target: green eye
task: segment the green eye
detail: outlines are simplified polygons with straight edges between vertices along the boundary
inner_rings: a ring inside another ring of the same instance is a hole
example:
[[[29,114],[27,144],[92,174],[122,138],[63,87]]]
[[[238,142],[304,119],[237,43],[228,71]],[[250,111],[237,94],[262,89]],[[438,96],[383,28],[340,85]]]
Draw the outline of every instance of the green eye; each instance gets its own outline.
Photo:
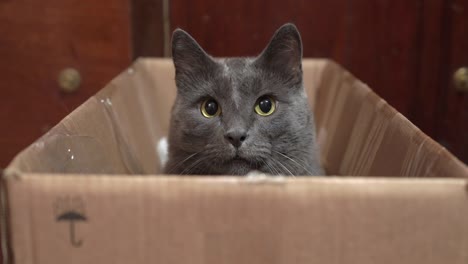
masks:
[[[210,98],[211,99],[206,99],[201,105],[201,112],[204,117],[208,118],[212,118],[219,115],[221,111],[221,109],[218,105],[218,104],[214,99]]]
[[[276,104],[273,98],[272,98],[268,96],[263,96],[258,99],[256,104],[255,107],[255,112],[260,115],[263,116],[268,116],[272,114],[275,110],[276,108]]]

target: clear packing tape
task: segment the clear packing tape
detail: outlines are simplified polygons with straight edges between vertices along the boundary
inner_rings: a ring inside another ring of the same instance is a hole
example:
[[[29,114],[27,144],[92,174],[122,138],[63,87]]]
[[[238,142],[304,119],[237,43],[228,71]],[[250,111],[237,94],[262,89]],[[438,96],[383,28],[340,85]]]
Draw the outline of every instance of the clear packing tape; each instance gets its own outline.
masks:
[[[8,168],[22,172],[43,173],[125,174],[160,174],[161,170],[156,148],[160,138],[167,135],[171,108],[176,94],[173,65],[170,59],[138,59],[134,65],[111,81],[108,85],[65,118],[60,123],[17,156]],[[445,149],[423,133],[369,88],[335,63],[329,60],[305,59],[303,63],[305,85],[316,120],[317,138],[321,151],[321,158],[328,175],[359,176],[377,176],[468,177],[468,170],[466,166]]]

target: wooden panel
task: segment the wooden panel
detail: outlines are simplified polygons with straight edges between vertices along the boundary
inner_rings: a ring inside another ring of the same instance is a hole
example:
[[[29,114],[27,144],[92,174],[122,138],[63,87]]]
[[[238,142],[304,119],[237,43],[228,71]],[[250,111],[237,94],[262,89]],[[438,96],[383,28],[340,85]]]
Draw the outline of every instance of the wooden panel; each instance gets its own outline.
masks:
[[[0,83],[3,99],[0,105],[0,147],[0,167],[5,166],[16,153],[31,143],[71,111],[101,88],[121,71],[130,64],[131,59],[129,2],[125,0],[80,1],[76,0],[48,0],[46,4],[42,1],[28,0],[0,1],[0,70],[2,78]],[[65,94],[60,92],[56,80],[60,70],[67,67],[74,67],[81,72],[83,84],[75,94]]]
[[[436,129],[436,138],[451,151],[461,158],[464,162],[468,163],[468,93],[464,93],[456,91],[452,82],[452,74],[460,67],[468,67],[468,27],[468,0],[455,0],[448,1],[444,8],[444,23],[445,29],[443,50],[447,55],[446,59],[442,62],[443,68],[439,96],[439,102],[443,107],[438,108],[437,116],[439,123]]]
[[[164,28],[163,5],[163,0],[132,0],[132,34],[133,58],[148,56],[162,57],[164,54]]]
[[[436,129],[438,125],[435,118],[437,111],[440,106],[439,97],[439,88],[442,84],[445,88],[447,85],[441,78],[441,73],[444,69],[443,62],[446,58],[446,54],[442,47],[444,44],[444,30],[443,23],[445,0],[424,1],[422,13],[422,19],[420,27],[421,31],[418,33],[421,37],[420,43],[421,45],[417,75],[415,77],[418,81],[417,85],[411,88],[416,91],[413,95],[409,119],[413,121],[425,132],[435,138]]]

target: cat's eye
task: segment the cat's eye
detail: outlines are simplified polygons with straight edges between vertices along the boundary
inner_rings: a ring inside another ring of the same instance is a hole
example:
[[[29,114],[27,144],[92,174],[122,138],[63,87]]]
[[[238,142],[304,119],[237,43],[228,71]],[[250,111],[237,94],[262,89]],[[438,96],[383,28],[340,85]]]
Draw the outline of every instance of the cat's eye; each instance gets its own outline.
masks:
[[[261,96],[257,101],[257,102],[254,108],[256,113],[262,116],[268,116],[272,114],[276,109],[276,103],[274,99],[269,96]]]
[[[217,102],[214,99],[210,98],[205,100],[204,100],[202,104],[201,105],[201,112],[204,117],[208,118],[212,118],[219,115],[221,111],[221,109]]]

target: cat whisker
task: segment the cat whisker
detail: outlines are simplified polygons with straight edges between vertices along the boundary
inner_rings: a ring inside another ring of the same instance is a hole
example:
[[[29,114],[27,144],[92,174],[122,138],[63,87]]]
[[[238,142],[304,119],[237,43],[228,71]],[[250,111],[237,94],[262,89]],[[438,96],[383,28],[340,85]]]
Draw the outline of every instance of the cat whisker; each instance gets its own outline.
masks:
[[[196,160],[191,163],[182,170],[179,174],[179,176],[186,175],[190,174],[196,166],[200,163],[203,158]]]
[[[282,175],[289,176],[291,175],[287,173],[284,169],[286,167],[282,166],[284,168],[279,167],[281,166],[276,166],[276,167],[278,171],[277,175]],[[277,163],[276,161],[275,165],[279,165],[278,161]]]
[[[282,153],[275,150],[272,150],[276,153],[288,159],[296,164],[300,167],[304,169],[308,174],[309,175],[313,175],[305,166],[294,159]]]
[[[271,164],[268,162],[263,163],[265,164],[267,168],[270,172],[271,174],[278,175],[280,174],[278,170],[272,165],[274,164]]]
[[[190,155],[186,158],[183,160],[179,162],[168,172],[167,173],[167,174],[171,174],[173,172],[181,166],[186,162],[192,158],[196,155],[201,153],[202,152],[197,152],[195,153],[194,153]]]
[[[270,158],[282,167],[285,168],[283,169],[291,175],[289,176],[295,177],[295,176],[282,162],[272,157],[270,157]]]
[[[197,160],[196,160],[193,162],[182,171],[179,175],[186,175],[191,174],[193,173],[193,169],[198,165],[209,158],[209,156],[202,156],[202,157]]]

